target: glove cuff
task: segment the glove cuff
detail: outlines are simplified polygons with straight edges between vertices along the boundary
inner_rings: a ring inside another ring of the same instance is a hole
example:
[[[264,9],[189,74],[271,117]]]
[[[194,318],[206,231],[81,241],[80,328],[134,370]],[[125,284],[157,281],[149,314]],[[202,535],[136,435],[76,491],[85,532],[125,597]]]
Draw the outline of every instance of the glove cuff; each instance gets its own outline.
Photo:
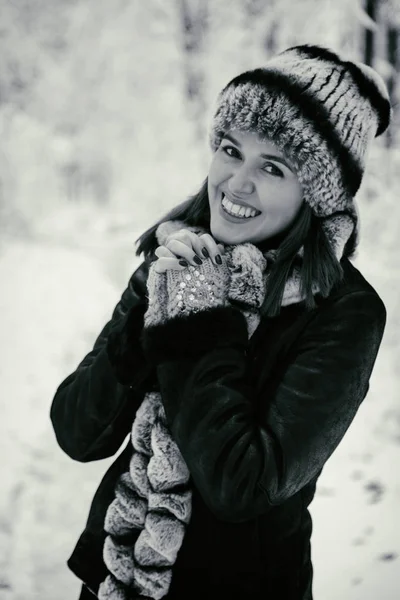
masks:
[[[168,300],[167,293],[167,286],[166,273],[158,273],[155,269],[155,261],[150,266],[147,280],[148,302],[148,307],[144,317],[144,327],[149,327],[167,321],[167,304]]]
[[[204,259],[202,264],[197,267],[190,265],[182,270],[174,270],[170,269],[163,273],[156,273],[154,262],[150,267],[147,281],[148,299],[148,308],[144,316],[144,326],[148,327],[163,323],[172,318],[180,315],[184,316],[194,312],[227,305],[227,296],[230,273],[224,256],[222,256],[222,265],[215,265],[210,258]]]
[[[211,258],[203,259],[203,264],[195,267],[190,265],[182,271],[172,270],[167,271],[168,314],[170,318],[180,315],[185,315],[214,307],[225,306],[227,301],[227,294],[229,282],[229,270],[224,259],[221,265],[214,265]]]

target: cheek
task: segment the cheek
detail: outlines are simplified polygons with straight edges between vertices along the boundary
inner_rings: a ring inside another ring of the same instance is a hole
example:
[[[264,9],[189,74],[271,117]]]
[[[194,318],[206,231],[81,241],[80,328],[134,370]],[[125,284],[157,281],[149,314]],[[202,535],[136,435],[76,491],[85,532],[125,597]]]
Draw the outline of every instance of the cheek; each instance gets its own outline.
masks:
[[[270,183],[265,185],[260,195],[263,199],[262,203],[264,210],[271,214],[291,215],[292,213],[296,212],[302,201],[302,192],[298,185],[288,181],[286,185],[281,182],[277,182],[275,186]]]
[[[225,166],[221,161],[218,156],[215,156],[212,161],[209,168],[208,177],[209,182],[213,185],[218,185],[227,175],[227,170]]]

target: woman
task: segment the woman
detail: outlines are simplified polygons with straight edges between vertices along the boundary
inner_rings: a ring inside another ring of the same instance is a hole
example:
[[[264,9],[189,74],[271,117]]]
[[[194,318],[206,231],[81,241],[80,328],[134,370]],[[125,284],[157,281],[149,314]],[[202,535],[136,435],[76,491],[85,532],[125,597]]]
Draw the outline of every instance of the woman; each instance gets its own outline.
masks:
[[[358,216],[353,199],[362,179],[366,151],[371,139],[386,130],[391,115],[387,92],[381,78],[368,66],[345,61],[326,48],[307,45],[291,48],[274,57],[264,68],[237,75],[220,93],[209,136],[213,153],[207,179],[198,194],[181,204],[141,236],[137,253],[145,256],[90,353],[57,390],[51,408],[52,423],[61,448],[73,459],[86,463],[114,455],[130,432],[129,442],[104,477],[93,500],[86,526],[67,564],[83,582],[81,598],[230,599],[312,600],[311,521],[309,509],[322,468],[342,439],[365,396],[386,323],[386,307],[375,290],[351,263],[358,241]]]

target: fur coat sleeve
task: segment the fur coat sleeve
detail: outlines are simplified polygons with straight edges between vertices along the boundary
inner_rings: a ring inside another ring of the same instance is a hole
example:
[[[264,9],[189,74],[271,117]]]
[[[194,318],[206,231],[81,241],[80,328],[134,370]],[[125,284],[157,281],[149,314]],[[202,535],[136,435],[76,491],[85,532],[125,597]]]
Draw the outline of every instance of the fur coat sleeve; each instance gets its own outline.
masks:
[[[148,388],[148,384],[152,369],[144,355],[140,339],[144,315],[147,308],[146,283],[148,272],[148,266],[144,261],[131,277],[127,286],[113,312],[112,317],[99,334],[92,349],[72,373],[60,384],[55,393],[50,410],[50,416],[57,440],[61,448],[73,459],[84,462],[102,459],[114,455],[125,439],[130,430],[135,413],[143,398],[144,390]]]
[[[209,508],[223,521],[240,522],[259,516],[294,495],[318,473],[341,441],[368,390],[370,377],[383,334],[387,312],[379,297],[367,292],[352,292],[339,297],[328,307],[318,310],[284,358],[280,383],[272,396],[264,395],[255,399],[256,382],[246,379],[246,356],[247,340],[245,318],[234,307],[218,307],[181,317],[144,329],[143,344],[147,358],[156,365],[159,384],[168,424],[196,485]],[[257,414],[254,408],[256,399],[259,407]]]

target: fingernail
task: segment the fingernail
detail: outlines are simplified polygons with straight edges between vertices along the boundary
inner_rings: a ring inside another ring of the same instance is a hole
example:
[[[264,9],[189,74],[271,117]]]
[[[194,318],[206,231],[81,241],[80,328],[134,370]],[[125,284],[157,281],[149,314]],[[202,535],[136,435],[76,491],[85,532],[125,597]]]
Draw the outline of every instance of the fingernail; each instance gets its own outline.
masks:
[[[188,262],[184,260],[179,260],[179,264],[182,266],[186,267],[188,266]]]
[[[201,251],[202,251],[203,255],[207,258],[209,257],[209,253],[207,249],[208,248],[203,247]]]
[[[202,260],[197,256],[194,256],[193,260],[197,265],[201,265],[202,264]]]
[[[215,259],[217,263],[217,264],[221,265],[222,264],[222,260],[220,254],[217,254],[215,257]]]

